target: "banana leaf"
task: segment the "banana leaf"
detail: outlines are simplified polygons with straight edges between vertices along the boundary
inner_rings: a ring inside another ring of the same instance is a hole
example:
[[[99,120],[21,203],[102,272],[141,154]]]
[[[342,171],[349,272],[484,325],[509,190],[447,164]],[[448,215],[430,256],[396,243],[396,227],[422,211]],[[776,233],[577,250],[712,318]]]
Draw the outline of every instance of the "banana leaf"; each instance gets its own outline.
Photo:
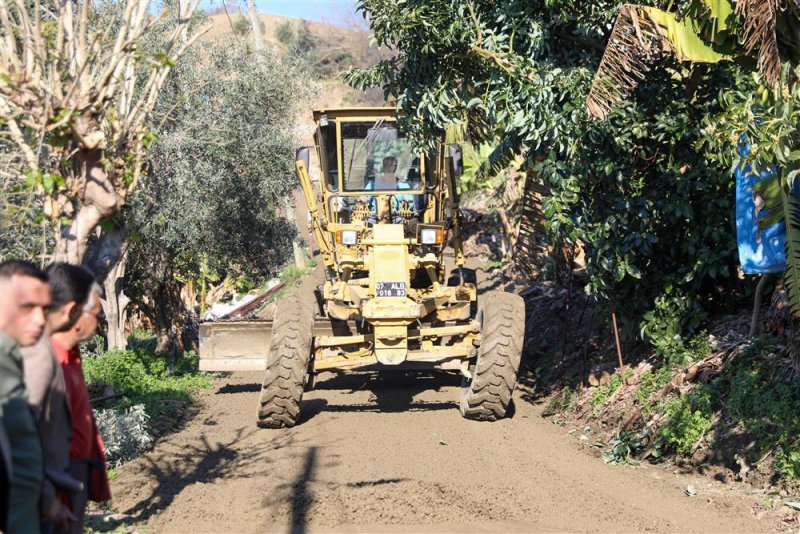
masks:
[[[662,29],[664,38],[669,42],[673,51],[679,60],[700,63],[716,63],[731,57],[717,51],[700,37],[700,25],[693,19],[689,17],[684,17],[679,20],[676,13],[667,12],[656,8],[642,6],[638,8],[653,22]],[[722,8],[717,5],[718,12],[722,14]],[[716,22],[718,29],[720,22]]]

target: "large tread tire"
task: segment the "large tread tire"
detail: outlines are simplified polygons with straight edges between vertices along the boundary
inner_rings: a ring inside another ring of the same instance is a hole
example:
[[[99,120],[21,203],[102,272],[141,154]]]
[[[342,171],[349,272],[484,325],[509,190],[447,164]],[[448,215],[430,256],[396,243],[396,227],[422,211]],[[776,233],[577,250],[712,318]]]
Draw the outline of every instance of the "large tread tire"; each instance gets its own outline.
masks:
[[[515,294],[493,291],[482,297],[478,317],[482,325],[482,338],[475,363],[471,367],[472,379],[464,379],[460,409],[462,416],[468,419],[487,421],[496,421],[506,416],[516,384],[523,346],[525,327],[525,305],[523,299]]]
[[[313,326],[314,322],[313,311],[310,307],[302,305],[300,299],[290,296],[280,304],[276,314],[267,362],[267,367],[259,399],[258,414],[258,426],[265,428],[281,428],[294,426],[299,421],[301,400],[308,373],[308,367],[312,346]]]

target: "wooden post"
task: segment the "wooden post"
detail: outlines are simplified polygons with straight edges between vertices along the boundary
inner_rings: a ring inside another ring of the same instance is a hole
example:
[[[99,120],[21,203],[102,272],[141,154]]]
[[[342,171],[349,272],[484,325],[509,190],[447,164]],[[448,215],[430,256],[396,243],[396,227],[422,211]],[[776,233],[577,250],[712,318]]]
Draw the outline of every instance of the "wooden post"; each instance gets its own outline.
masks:
[[[616,312],[612,312],[612,319],[615,337],[616,346],[618,358],[619,366],[619,372],[622,373],[623,383],[625,382],[624,373],[624,365],[622,355],[621,346],[616,316]]]

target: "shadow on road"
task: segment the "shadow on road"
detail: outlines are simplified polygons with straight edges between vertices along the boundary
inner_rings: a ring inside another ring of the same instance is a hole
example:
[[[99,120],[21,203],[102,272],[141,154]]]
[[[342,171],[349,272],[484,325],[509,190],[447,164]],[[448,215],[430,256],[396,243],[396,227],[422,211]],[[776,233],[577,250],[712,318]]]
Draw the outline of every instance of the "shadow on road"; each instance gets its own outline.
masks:
[[[239,443],[247,439],[260,430],[255,428],[250,429],[244,428],[238,429],[234,438],[226,442],[212,443],[206,435],[201,436],[201,442],[196,445],[183,443],[160,447],[158,454],[151,453],[139,459],[141,472],[153,483],[147,485],[153,490],[142,492],[139,502],[122,512],[137,522],[145,522],[151,517],[168,508],[175,498],[187,487],[197,483],[211,483],[217,480],[241,476],[241,465],[262,465],[266,473],[274,461],[273,451],[286,447],[295,445],[295,437],[287,434],[276,436],[264,441],[263,446],[257,447],[238,447]]]
[[[225,394],[252,393],[259,393],[262,387],[260,383],[241,383],[237,384],[226,384],[218,389],[215,393],[216,395]]]
[[[439,391],[445,387],[458,387],[461,383],[461,377],[449,372],[425,372],[395,372],[351,374],[338,375],[333,378],[319,382],[316,389],[326,391],[347,391],[350,395],[360,391],[367,391],[371,394],[368,402],[332,404],[324,399],[314,399],[303,402],[301,410],[301,423],[310,420],[322,412],[379,412],[390,413],[420,411],[453,410],[459,405],[454,400],[430,401],[415,400],[416,395],[428,391]]]
[[[308,487],[313,478],[316,464],[317,452],[317,447],[310,447],[307,451],[303,470],[294,484],[292,488],[292,521],[291,534],[302,534],[306,532],[307,518],[310,506],[313,502],[313,496]]]

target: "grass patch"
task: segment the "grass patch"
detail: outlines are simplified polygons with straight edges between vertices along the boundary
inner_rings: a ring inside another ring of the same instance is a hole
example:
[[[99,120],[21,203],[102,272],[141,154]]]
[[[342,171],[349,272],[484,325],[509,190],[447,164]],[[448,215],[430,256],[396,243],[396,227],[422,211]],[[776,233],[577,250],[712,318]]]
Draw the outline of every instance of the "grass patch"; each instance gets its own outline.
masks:
[[[627,368],[621,373],[616,373],[610,377],[609,381],[604,385],[597,388],[596,389],[590,401],[590,405],[593,413],[601,406],[607,402],[611,397],[618,390],[625,380],[629,379],[633,374],[632,369]]]
[[[658,405],[667,417],[667,421],[659,431],[659,443],[655,451],[655,456],[659,456],[665,452],[675,451],[679,454],[687,456],[693,452],[696,445],[713,427],[715,418],[714,397],[711,388],[700,386],[691,393],[678,397],[673,397],[666,399]]]
[[[125,409],[138,404],[144,404],[146,413],[152,420],[170,414],[171,410],[169,404],[174,401],[189,404],[193,401],[192,392],[198,389],[211,387],[211,376],[196,372],[199,361],[198,355],[191,350],[177,361],[173,372],[169,373],[167,361],[147,350],[139,348],[110,351],[100,356],[87,357],[82,361],[86,379],[94,396],[100,396],[107,385],[112,387],[117,392],[123,394],[122,398],[105,405],[104,408]]]
[[[268,304],[276,301],[291,293],[294,287],[299,280],[306,275],[316,267],[317,263],[306,256],[307,260],[306,267],[301,269],[294,265],[290,265],[286,267],[279,272],[278,277],[285,286],[271,295],[265,304]]]
[[[84,372],[91,399],[107,397],[109,386],[122,397],[108,399],[102,402],[95,402],[95,416],[106,446],[107,458],[111,467],[116,467],[134,458],[152,446],[153,439],[173,429],[183,417],[187,406],[193,404],[195,390],[212,387],[211,375],[198,372],[199,357],[192,350],[176,361],[174,368],[170,369],[166,359],[154,355],[155,337],[146,331],[138,331],[129,337],[128,349],[102,352],[102,340],[94,340],[82,346]]]
[[[580,397],[579,393],[567,385],[560,394],[553,397],[545,408],[542,414],[545,418],[560,413],[567,413],[572,411],[576,407]]]
[[[692,392],[682,396],[662,399],[652,410],[666,415],[666,422],[659,431],[656,454],[676,453],[682,455],[691,455],[697,443],[713,429],[718,418],[722,417],[730,425],[750,436],[751,446],[741,452],[751,464],[772,455],[776,472],[789,483],[800,482],[800,381],[793,379],[786,360],[777,356],[782,347],[774,339],[762,338],[755,341],[728,362],[718,377],[707,384],[701,384]],[[669,374],[663,375],[661,370],[643,380],[637,395],[638,400],[646,399],[669,379]],[[714,441],[726,439],[722,433],[717,432]]]
[[[643,373],[640,377],[640,381],[635,393],[635,399],[642,408],[643,412],[648,416],[652,410],[649,400],[654,394],[662,390],[669,382],[671,378],[671,370],[666,367],[662,367],[656,371],[650,371]]]

